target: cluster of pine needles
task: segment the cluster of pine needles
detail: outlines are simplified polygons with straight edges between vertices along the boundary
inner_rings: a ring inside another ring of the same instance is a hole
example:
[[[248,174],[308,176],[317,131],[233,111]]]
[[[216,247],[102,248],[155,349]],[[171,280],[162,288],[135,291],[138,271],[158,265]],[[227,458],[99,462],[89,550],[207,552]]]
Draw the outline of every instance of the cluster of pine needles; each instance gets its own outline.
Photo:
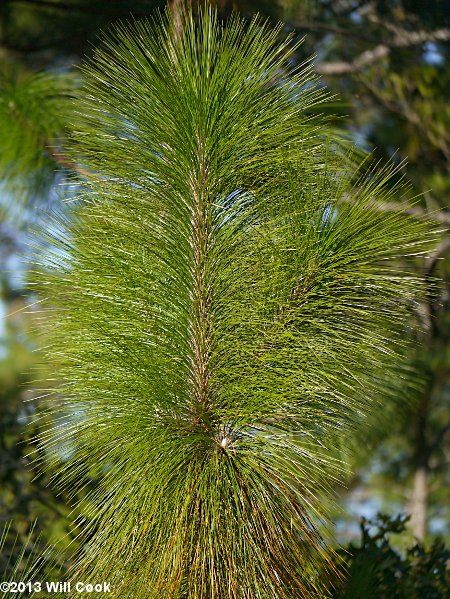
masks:
[[[379,206],[409,192],[392,168],[370,167],[342,144],[319,113],[328,96],[309,63],[294,68],[298,42],[255,18],[250,24],[236,16],[224,23],[208,8],[195,19],[189,11],[175,17],[169,12],[150,21],[116,25],[83,69],[84,80],[73,125],[71,160],[86,174],[79,200],[70,204],[71,219],[52,221],[52,246],[36,276],[43,303],[48,361],[59,384],[51,389],[52,425],[40,439],[57,482],[76,497],[82,496],[80,536],[85,542],[72,571],[75,579],[111,581],[117,599],[294,599],[325,596],[335,557],[330,547],[322,499],[343,474],[342,451],[365,416],[379,409],[404,374],[400,361],[409,313],[422,292],[422,283],[407,270],[408,259],[426,252],[431,237],[427,224],[398,211],[382,212]],[[98,483],[81,492],[94,478]]]

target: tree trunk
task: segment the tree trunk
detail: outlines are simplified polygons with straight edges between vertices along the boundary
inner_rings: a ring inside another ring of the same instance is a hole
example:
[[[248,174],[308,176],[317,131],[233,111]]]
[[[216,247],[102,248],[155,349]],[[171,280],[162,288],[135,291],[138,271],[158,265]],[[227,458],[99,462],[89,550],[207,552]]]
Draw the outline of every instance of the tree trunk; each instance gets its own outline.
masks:
[[[432,408],[431,399],[434,386],[434,374],[431,368],[428,372],[428,382],[418,407],[415,424],[413,467],[414,474],[413,487],[409,508],[413,533],[419,542],[424,542],[427,532],[428,499],[429,491],[428,485],[430,456],[433,448],[429,441],[429,415]],[[441,254],[447,247],[444,242],[435,252],[425,270],[425,278],[427,282],[427,299],[422,305],[422,316],[424,328],[423,347],[425,352],[430,352],[434,342],[439,334],[436,317],[434,271],[437,265],[437,260]]]
[[[424,542],[427,531],[428,492],[428,465],[424,463],[416,468],[414,475],[414,479],[413,490],[410,505],[411,519],[411,523],[414,535],[419,541]]]
[[[409,509],[411,516],[411,524],[414,535],[419,541],[424,542],[427,532],[428,492],[429,463],[430,453],[430,446],[428,440],[428,427],[430,404],[430,400],[433,386],[431,376],[417,411],[414,441],[415,441],[415,447],[413,459],[413,470],[414,474],[413,483],[413,487]]]

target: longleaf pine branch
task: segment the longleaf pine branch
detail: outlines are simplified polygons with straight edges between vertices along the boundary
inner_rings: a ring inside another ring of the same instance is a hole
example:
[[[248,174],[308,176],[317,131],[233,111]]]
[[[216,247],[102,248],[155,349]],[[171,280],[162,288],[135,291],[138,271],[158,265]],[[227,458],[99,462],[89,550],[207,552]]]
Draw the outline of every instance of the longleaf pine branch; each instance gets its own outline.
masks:
[[[250,24],[236,16],[223,24],[212,9],[201,10],[198,19],[178,8],[153,20],[116,25],[84,68],[85,83],[76,102],[70,159],[94,175],[86,177],[79,202],[70,202],[70,221],[53,216],[49,235],[53,245],[35,274],[40,294],[50,379],[61,381],[55,390],[49,381],[49,428],[40,439],[57,483],[80,501],[82,552],[74,561],[74,578],[107,580],[116,598],[201,599],[297,599],[323,596],[334,567],[322,499],[343,475],[342,455],[349,439],[368,413],[383,410],[404,370],[401,363],[411,310],[426,294],[426,285],[408,267],[414,257],[426,255],[435,237],[427,221],[409,214],[408,190],[391,167],[355,168],[355,156],[343,154],[341,143],[330,141],[326,122],[316,114],[328,97],[309,66],[293,67],[294,42],[282,36],[282,26],[273,29],[256,18]],[[398,196],[404,196],[401,209],[382,211]]]

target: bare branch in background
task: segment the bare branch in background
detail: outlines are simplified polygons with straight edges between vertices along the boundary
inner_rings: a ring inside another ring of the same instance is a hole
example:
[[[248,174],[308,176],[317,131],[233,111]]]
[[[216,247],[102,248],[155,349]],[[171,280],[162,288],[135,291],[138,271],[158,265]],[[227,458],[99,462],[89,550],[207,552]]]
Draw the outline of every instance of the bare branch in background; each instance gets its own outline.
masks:
[[[366,67],[371,65],[388,56],[393,49],[406,47],[420,44],[425,42],[450,41],[450,28],[442,28],[434,31],[418,31],[414,32],[408,31],[398,31],[397,35],[392,41],[380,44],[369,50],[364,51],[356,58],[352,61],[338,61],[318,63],[315,68],[320,74],[327,75],[339,75],[359,72]]]

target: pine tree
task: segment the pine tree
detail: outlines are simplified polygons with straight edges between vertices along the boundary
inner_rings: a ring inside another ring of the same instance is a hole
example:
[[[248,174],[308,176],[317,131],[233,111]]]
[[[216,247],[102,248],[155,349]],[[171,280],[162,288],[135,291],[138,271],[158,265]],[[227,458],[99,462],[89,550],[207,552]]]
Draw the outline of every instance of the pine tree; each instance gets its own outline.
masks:
[[[425,252],[430,235],[426,224],[400,211],[380,212],[376,205],[399,193],[390,169],[355,168],[353,155],[345,155],[339,142],[328,139],[326,122],[312,115],[327,98],[308,65],[293,69],[290,60],[297,46],[290,37],[280,41],[282,27],[271,29],[255,18],[249,26],[236,16],[225,25],[207,8],[196,21],[189,12],[116,27],[83,70],[86,82],[78,100],[79,118],[74,126],[72,158],[88,176],[80,202],[73,204],[71,222],[54,222],[54,251],[38,273],[48,336],[48,358],[61,382],[52,399],[54,424],[42,440],[49,459],[64,487],[78,491],[92,476],[100,481],[80,506],[86,516],[80,524],[87,549],[78,559],[74,576],[111,581],[117,598],[293,598],[325,596],[320,572],[331,572],[333,556],[327,539],[320,499],[343,469],[335,454],[364,414],[383,407],[376,400],[401,371],[398,358],[409,307],[421,292],[421,281],[404,271],[404,257]]]
[[[47,71],[31,73],[17,65],[6,65],[0,68],[0,170],[2,190],[0,201],[0,219],[4,219],[4,213],[14,215],[18,206],[31,205],[31,200],[44,198],[54,182],[58,172],[57,166],[67,167],[58,151],[58,146],[65,133],[66,124],[70,114],[69,100],[77,83],[72,75]]]

